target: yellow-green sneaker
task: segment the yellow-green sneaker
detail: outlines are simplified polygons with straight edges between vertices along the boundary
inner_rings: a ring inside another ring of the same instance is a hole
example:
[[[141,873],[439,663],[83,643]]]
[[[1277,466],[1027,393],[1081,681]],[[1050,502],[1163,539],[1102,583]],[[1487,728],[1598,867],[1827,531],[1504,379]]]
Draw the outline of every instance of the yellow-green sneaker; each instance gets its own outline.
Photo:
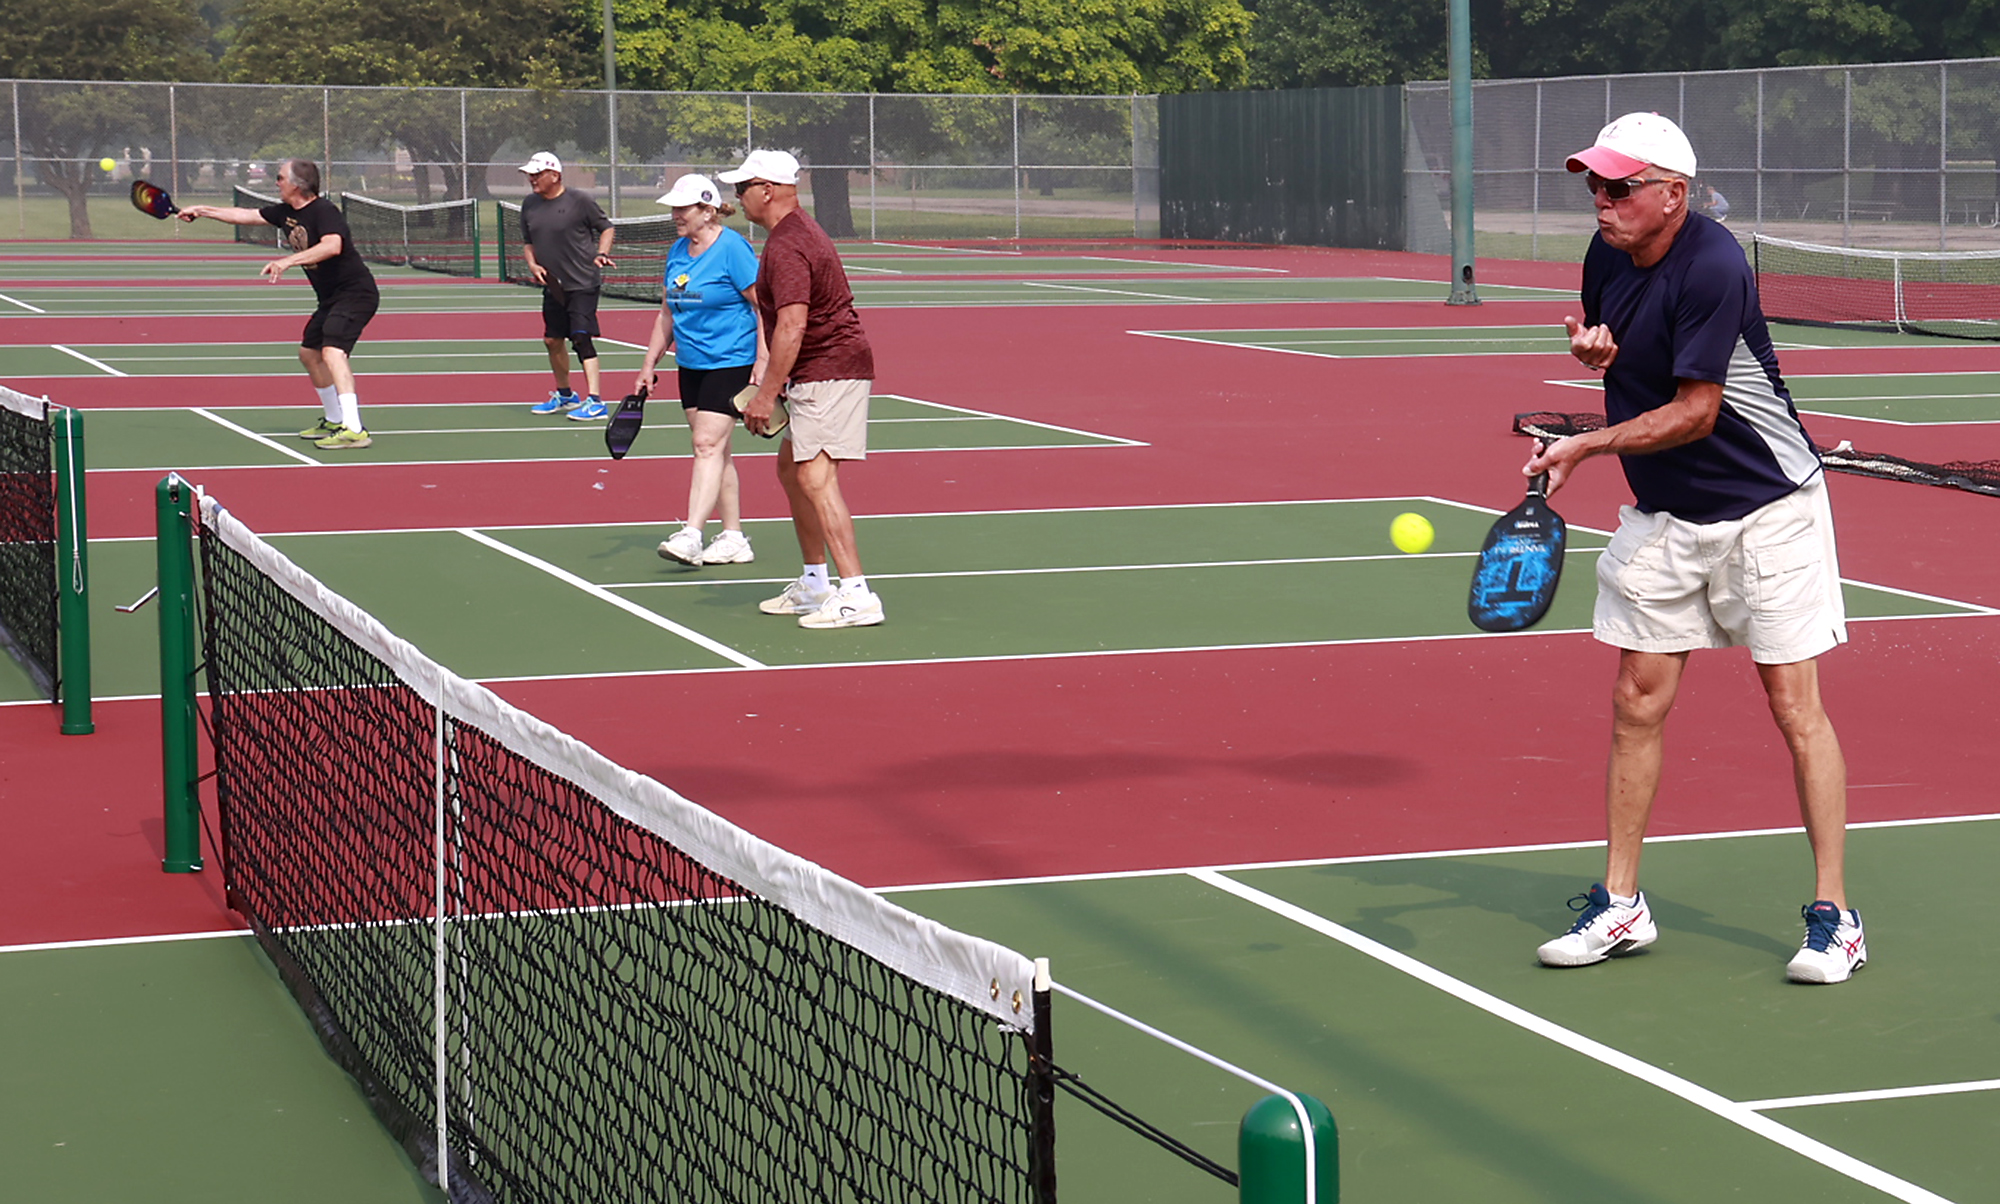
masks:
[[[314,446],[324,450],[344,450],[366,448],[372,444],[372,439],[365,429],[347,428],[343,426],[338,428],[331,434],[315,442]]]
[[[311,441],[315,441],[326,438],[343,429],[341,424],[322,417],[314,426],[298,431],[298,437]]]

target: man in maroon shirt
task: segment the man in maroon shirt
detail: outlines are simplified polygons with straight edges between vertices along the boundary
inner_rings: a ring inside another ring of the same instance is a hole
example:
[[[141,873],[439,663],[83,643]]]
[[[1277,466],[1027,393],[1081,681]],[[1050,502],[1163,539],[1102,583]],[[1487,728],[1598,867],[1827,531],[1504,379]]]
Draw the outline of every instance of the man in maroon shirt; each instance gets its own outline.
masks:
[[[743,410],[747,427],[761,435],[781,394],[791,415],[777,457],[778,474],[787,497],[804,564],[802,575],[778,596],[759,604],[764,613],[797,615],[802,628],[833,628],[877,625],[885,619],[881,599],[868,588],[857,549],[852,518],[839,489],[838,470],[842,461],[865,459],[867,414],[874,373],[873,354],[853,305],[853,295],[831,238],[798,204],[799,161],[784,151],[753,150],[739,169],[718,176],[733,185],[747,218],[770,233],[761,250],[756,297],[769,338],[769,360],[757,395]],[[836,588],[827,576],[828,554],[840,579]]]

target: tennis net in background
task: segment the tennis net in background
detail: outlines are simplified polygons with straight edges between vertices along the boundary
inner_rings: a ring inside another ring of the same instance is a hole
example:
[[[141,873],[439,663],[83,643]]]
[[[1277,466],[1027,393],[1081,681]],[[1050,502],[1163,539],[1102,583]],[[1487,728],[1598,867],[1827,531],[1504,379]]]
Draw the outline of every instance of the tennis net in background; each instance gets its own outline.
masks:
[[[352,192],[341,196],[341,206],[359,253],[370,262],[466,277],[478,277],[480,267],[477,201],[472,199],[408,206],[379,201]]]
[[[0,640],[42,691],[54,699],[57,694],[59,577],[58,528],[53,427],[48,418],[49,401],[0,387]]]
[[[283,249],[282,229],[267,225],[234,226],[234,241],[241,244]],[[237,185],[232,190],[232,206],[240,208],[262,209],[282,203],[277,196],[258,193]]]
[[[1833,247],[1773,238],[1753,235],[1753,258],[1763,312],[1772,321],[1883,330],[1976,339],[2000,339],[2000,251],[1922,252]]]
[[[205,497],[200,507],[201,623],[210,694],[223,860],[231,905],[244,915],[336,1059],[360,1082],[378,1114],[435,1182],[442,1144],[452,1199],[505,1201],[1034,1202],[1054,1141],[1046,1110],[1046,996],[1034,996],[1033,965],[1014,951],[939,926],[762,841],[446,671],[316,581]]]
[[[1929,463],[1854,449],[1849,441],[1844,440],[1834,448],[1817,448],[1826,469],[1852,474],[1950,488],[2000,497],[2000,460]],[[1553,439],[1584,431],[1602,429],[1606,423],[1605,415],[1592,412],[1560,412],[1547,411],[1515,414],[1513,430],[1517,433]]]
[[[671,246],[678,237],[670,215],[611,219],[615,231],[611,257],[617,267],[604,270],[601,295],[654,303],[662,301],[664,268]],[[521,251],[520,205],[510,202],[496,202],[500,258],[500,277],[503,281],[532,286],[532,279]]]

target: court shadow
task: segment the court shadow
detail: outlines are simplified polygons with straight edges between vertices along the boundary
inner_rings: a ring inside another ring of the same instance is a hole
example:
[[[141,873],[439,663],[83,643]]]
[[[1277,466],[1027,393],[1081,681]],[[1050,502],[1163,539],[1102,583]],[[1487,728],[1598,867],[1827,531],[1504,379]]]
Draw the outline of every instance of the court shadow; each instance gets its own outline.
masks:
[[[1568,929],[1574,914],[1564,903],[1588,889],[1594,877],[1524,869],[1489,857],[1431,858],[1337,864],[1315,868],[1314,874],[1341,878],[1364,886],[1390,889],[1414,887],[1444,894],[1424,901],[1364,907],[1354,929],[1401,952],[1414,952],[1418,942],[1415,933],[1400,921],[1423,912],[1473,910],[1500,915],[1554,935]],[[1751,931],[1717,920],[1713,913],[1676,897],[1647,891],[1648,903],[1661,930],[1711,938],[1764,954],[1787,958],[1796,948],[1770,932]],[[1583,856],[1595,863],[1598,853],[1586,850]]]

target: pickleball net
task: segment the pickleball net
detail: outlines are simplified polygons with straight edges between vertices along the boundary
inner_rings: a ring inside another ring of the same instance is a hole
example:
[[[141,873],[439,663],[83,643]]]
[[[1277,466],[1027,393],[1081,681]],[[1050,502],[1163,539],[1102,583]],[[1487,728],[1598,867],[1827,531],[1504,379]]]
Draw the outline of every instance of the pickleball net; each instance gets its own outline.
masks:
[[[59,604],[60,584],[55,449],[48,400],[0,386],[0,641],[42,692],[54,698],[58,692]]]
[[[1834,247],[1757,235],[1753,236],[1752,255],[1763,313],[1772,321],[1988,340],[2000,339],[2000,251],[1927,252]]]
[[[1054,1198],[1047,1003],[1027,957],[920,917],[746,832],[437,665],[203,497],[198,512],[199,606],[223,866],[229,894],[334,1056],[424,1172],[459,1201],[1042,1201]]]
[[[1960,490],[2000,497],[2000,460],[1927,462],[1856,449],[1845,439],[1835,446],[1817,448],[1826,470]],[[1513,425],[1514,432],[1551,440],[1606,426],[1605,415],[1593,412],[1540,411],[1515,414]]]
[[[278,227],[266,225],[233,226],[233,240],[237,243],[281,250],[283,233]],[[240,186],[233,186],[231,205],[238,208],[262,209],[282,203],[279,197],[254,191]]]
[[[604,270],[601,295],[658,304],[663,298],[663,279],[667,255],[678,236],[671,217],[665,214],[611,219],[615,238],[610,255],[616,266]],[[530,286],[533,282],[521,245],[520,206],[514,202],[497,202],[500,280]]]
[[[476,279],[480,272],[478,201],[471,199],[414,205],[394,204],[351,192],[343,194],[340,203],[360,255],[371,262]]]

